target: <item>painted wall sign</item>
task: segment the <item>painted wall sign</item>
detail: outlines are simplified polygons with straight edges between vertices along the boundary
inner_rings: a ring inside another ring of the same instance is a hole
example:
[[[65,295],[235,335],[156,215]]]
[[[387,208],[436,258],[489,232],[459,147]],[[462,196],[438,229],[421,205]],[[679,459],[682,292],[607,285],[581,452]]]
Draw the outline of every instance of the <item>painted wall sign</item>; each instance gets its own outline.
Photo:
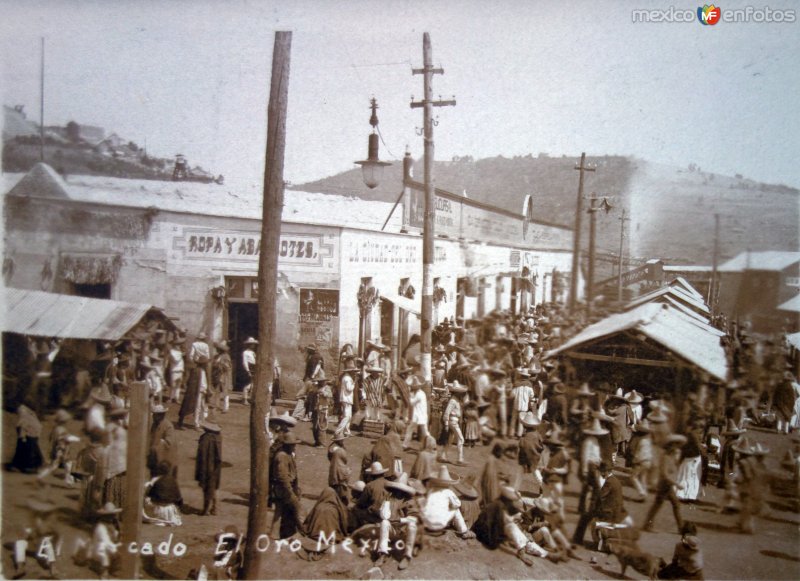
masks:
[[[380,264],[395,265],[422,263],[422,241],[417,239],[387,239],[385,235],[378,234],[372,235],[355,234],[347,236],[346,240],[343,244],[344,250],[344,255],[343,259],[345,263]],[[448,258],[448,250],[443,244],[434,244],[434,258],[436,263],[446,262]]]
[[[183,251],[184,257],[190,259],[257,262],[260,251],[260,232],[246,232],[192,229],[186,228],[181,237],[174,237],[172,248]],[[322,267],[325,261],[331,262],[334,257],[335,242],[330,237],[319,234],[288,233],[281,235],[279,246],[279,265],[295,265],[309,267]]]
[[[572,240],[572,230],[539,223],[533,221],[533,209],[530,197],[525,198],[524,213],[516,216],[491,210],[468,199],[453,199],[445,195],[435,194],[435,229],[437,235],[445,235],[451,238],[473,240],[533,248],[571,250]],[[424,221],[424,191],[412,188],[404,201],[405,207],[404,218],[406,227],[423,229]]]

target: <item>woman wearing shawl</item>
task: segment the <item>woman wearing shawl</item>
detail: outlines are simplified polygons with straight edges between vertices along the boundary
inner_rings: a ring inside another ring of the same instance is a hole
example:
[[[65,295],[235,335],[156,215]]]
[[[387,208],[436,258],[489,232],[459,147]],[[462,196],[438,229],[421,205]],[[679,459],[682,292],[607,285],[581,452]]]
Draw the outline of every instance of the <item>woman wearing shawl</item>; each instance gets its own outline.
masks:
[[[19,471],[29,473],[35,473],[40,469],[44,461],[38,442],[42,430],[42,426],[33,410],[29,407],[23,404],[16,410],[19,417],[16,428],[17,432],[17,446],[10,467]]]
[[[425,439],[423,447],[411,469],[410,477],[414,478],[426,483],[427,479],[436,474],[438,470],[436,455],[437,447],[436,440],[429,434]]]
[[[365,481],[365,470],[368,469],[373,462],[380,462],[382,466],[388,467],[387,478],[395,476],[395,457],[402,456],[402,443],[397,436],[397,442],[393,442],[392,431],[376,440],[372,450],[365,455],[362,460],[362,467],[360,479]],[[399,441],[399,449],[396,448]]]
[[[163,461],[158,464],[156,471],[158,475],[146,484],[145,513],[145,521],[170,526],[181,526],[182,522],[180,508],[183,502],[179,486],[172,472],[172,468],[169,462]]]
[[[304,522],[305,531],[310,538],[317,540],[321,538],[323,534],[328,539],[333,532],[336,539],[343,539],[348,531],[348,510],[337,493],[333,488],[327,487],[322,492],[317,502],[311,510]]]
[[[482,472],[480,480],[481,503],[484,507],[497,499],[500,495],[502,482],[500,480],[508,480],[510,476],[504,465],[503,457],[506,450],[506,444],[501,441],[496,441],[493,446],[489,456]]]
[[[677,492],[678,498],[685,501],[697,501],[700,492],[702,471],[702,459],[704,452],[700,440],[700,436],[697,430],[691,430],[688,434],[688,439],[681,449],[681,462],[679,467],[677,479],[679,483],[684,484]]]
[[[348,465],[348,460],[346,451],[343,446],[343,437],[338,434],[334,436],[334,444],[329,448],[330,462],[328,483],[329,487],[335,490],[345,504],[347,503],[349,487],[348,484],[351,473],[351,469]]]

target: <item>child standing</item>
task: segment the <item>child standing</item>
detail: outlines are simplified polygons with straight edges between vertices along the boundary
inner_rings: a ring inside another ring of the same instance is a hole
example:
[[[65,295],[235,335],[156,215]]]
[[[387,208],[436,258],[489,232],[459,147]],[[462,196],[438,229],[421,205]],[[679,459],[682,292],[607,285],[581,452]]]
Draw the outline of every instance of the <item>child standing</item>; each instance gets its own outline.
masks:
[[[478,406],[475,401],[470,401],[464,406],[465,430],[464,436],[466,445],[471,448],[480,440],[480,430]]]

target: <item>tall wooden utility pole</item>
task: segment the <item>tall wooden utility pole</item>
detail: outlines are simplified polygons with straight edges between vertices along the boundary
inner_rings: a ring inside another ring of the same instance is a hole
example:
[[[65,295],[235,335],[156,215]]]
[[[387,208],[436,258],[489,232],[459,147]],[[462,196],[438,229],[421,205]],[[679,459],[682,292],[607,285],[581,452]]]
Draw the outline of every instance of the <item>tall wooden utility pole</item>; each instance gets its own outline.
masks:
[[[40,74],[40,161],[44,163],[44,86],[45,48],[45,40],[43,36],[41,39],[41,51]]]
[[[424,82],[424,97],[422,101],[412,101],[410,107],[424,109],[424,173],[425,195],[425,216],[423,230],[423,273],[421,339],[421,370],[426,381],[431,381],[431,352],[433,317],[433,285],[435,206],[433,173],[434,151],[432,107],[455,106],[455,99],[434,101],[432,97],[432,79],[434,74],[445,74],[442,68],[433,68],[430,35],[426,32],[423,36],[423,69],[412,69],[412,75],[422,74]]]
[[[594,274],[596,247],[596,214],[602,210],[608,213],[612,206],[609,204],[607,196],[598,196],[594,193],[589,197],[590,203],[590,207],[588,211],[590,218],[589,262],[588,267],[586,290],[587,300],[587,314],[591,314],[594,297]],[[596,201],[600,201],[600,206],[596,205]]]
[[[717,282],[717,276],[719,249],[719,233],[720,217],[718,213],[714,213],[715,226],[713,254],[712,273],[709,291],[708,304],[711,310],[712,316],[717,316],[717,292],[716,288]]]
[[[149,387],[143,382],[134,382],[130,385],[129,396],[129,411],[127,437],[126,468],[126,501],[122,511],[121,543],[127,549],[132,542],[139,546],[144,498],[142,493],[146,482],[146,452],[150,425]],[[121,550],[121,577],[128,579],[139,579],[140,554],[125,550]]]
[[[617,298],[618,302],[622,303],[622,280],[623,266],[624,234],[625,222],[631,220],[626,217],[626,209],[623,208],[620,220],[621,224],[620,233],[619,262],[619,268],[617,284]]]
[[[581,226],[584,177],[584,172],[588,171],[593,172],[595,168],[586,166],[585,161],[586,155],[584,151],[581,155],[580,165],[573,168],[580,171],[576,210],[573,251],[572,268],[568,306],[570,314],[574,314],[576,306],[580,261],[580,248]]]
[[[284,159],[291,43],[292,32],[280,31],[275,33],[269,103],[263,201],[261,239],[258,280],[259,286],[258,310],[259,316],[259,342],[257,356],[258,363],[253,387],[250,421],[250,491],[247,534],[241,578],[248,579],[262,578],[264,573],[261,569],[262,555],[257,546],[259,536],[268,532],[267,523],[267,494],[269,479],[268,453],[269,445],[266,424],[270,405],[266,387],[273,379],[274,343],[276,322],[277,268],[284,190]]]

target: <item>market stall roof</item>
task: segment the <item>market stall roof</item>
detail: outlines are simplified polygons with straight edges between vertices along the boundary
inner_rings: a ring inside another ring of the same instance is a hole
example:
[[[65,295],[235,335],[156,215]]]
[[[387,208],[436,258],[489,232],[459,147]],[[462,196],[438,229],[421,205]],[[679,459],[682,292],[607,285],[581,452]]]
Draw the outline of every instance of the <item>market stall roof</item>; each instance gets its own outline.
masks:
[[[698,291],[683,277],[677,275],[672,281],[667,284],[674,288],[679,288],[697,299],[702,302],[704,302],[704,298],[702,294]]]
[[[795,332],[797,333],[788,334],[786,337],[787,342],[796,349],[800,349],[800,332]]]
[[[646,303],[628,311],[612,315],[586,328],[557,349],[548,351],[547,358],[560,354],[568,354],[597,341],[627,331],[634,331],[641,333],[673,354],[721,380],[726,380],[728,367],[725,351],[721,345],[719,336],[692,321],[667,304]]]
[[[782,271],[800,261],[800,252],[784,251],[763,251],[755,252],[745,251],[721,265],[718,270],[722,273],[737,273],[749,270],[770,271]]]
[[[137,304],[118,301],[74,296],[30,290],[7,288],[2,291],[5,308],[2,331],[34,336],[115,341],[121,339],[135,327],[148,314],[162,320],[168,329],[175,330],[175,325],[160,309],[148,304]]]
[[[790,299],[778,306],[778,310],[800,313],[800,294]]]
[[[702,299],[677,286],[664,286],[651,292],[636,298],[628,304],[626,308],[631,309],[650,302],[673,299],[679,301],[704,316],[710,315],[710,310]]]

